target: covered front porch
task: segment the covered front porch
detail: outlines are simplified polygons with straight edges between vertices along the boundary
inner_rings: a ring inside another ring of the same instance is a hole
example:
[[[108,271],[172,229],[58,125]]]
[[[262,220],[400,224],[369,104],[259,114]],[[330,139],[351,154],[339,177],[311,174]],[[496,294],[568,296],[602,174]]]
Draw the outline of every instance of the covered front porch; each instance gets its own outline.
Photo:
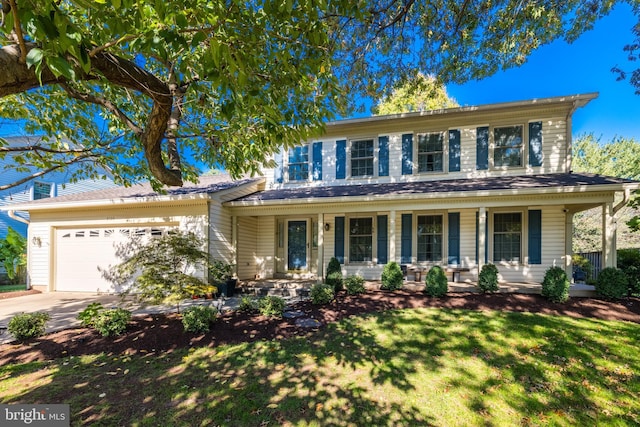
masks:
[[[307,297],[312,286],[318,282],[315,278],[294,279],[289,278],[281,279],[265,279],[240,281],[238,285],[240,292],[257,296],[274,295],[289,297]],[[542,287],[540,283],[510,282],[499,282],[499,293],[540,294]],[[448,292],[453,293],[480,292],[476,282],[468,280],[462,282],[448,282]],[[569,292],[571,297],[593,297],[596,295],[594,286],[579,283],[572,283]],[[402,289],[409,291],[422,292],[424,288],[424,282],[412,280],[405,280]],[[382,282],[375,280],[367,280],[364,286],[369,290],[379,290]]]

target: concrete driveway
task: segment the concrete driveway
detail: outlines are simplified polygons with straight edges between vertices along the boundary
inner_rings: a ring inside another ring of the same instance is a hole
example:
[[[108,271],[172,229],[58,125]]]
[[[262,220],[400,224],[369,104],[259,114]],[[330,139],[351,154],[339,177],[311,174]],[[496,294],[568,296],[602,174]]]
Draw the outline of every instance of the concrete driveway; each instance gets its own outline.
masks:
[[[167,306],[158,305],[150,306],[143,306],[135,302],[130,298],[122,300],[121,296],[89,293],[71,292],[52,292],[28,295],[0,300],[0,325],[6,326],[12,317],[22,312],[29,313],[40,311],[48,313],[51,317],[46,326],[46,332],[50,332],[80,325],[76,315],[83,310],[92,302],[99,302],[106,308],[122,307],[130,310],[135,314],[141,314],[176,311],[175,305]],[[189,305],[200,304],[213,304],[223,310],[231,309],[237,307],[238,301],[237,297],[220,300],[205,300],[185,301],[181,306],[181,310]],[[13,337],[6,331],[0,337],[0,344],[12,341]]]

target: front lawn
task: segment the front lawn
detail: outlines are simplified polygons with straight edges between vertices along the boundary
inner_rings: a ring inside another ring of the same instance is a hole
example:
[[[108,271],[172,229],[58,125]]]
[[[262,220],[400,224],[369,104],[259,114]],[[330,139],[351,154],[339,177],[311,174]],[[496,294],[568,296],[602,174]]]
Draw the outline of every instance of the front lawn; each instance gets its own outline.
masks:
[[[0,367],[0,403],[71,403],[72,424],[111,425],[165,425],[304,426],[491,425],[627,425],[640,423],[639,324],[516,313],[433,309],[406,309],[350,318],[304,338],[185,350],[161,354],[151,352],[133,355],[95,355]]]
[[[26,289],[26,285],[24,284],[17,284],[15,285],[0,285],[0,293],[10,292],[21,291],[25,291]]]

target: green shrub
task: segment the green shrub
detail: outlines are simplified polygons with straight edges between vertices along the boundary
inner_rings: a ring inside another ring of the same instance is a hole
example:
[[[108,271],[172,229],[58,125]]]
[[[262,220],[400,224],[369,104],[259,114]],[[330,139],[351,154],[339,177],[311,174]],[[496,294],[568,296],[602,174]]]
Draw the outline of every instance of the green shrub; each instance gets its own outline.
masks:
[[[208,332],[210,329],[210,324],[216,320],[217,313],[217,309],[209,306],[201,305],[195,305],[184,310],[182,316],[182,323],[186,332],[201,333]]]
[[[629,294],[634,295],[640,295],[640,250],[636,249],[621,249],[617,251],[617,267],[625,273],[628,279]]]
[[[327,304],[332,301],[335,295],[334,289],[331,285],[327,284],[316,284],[312,286],[310,293],[312,303],[318,305]]]
[[[496,292],[499,290],[498,283],[498,271],[497,267],[493,264],[484,264],[479,274],[478,281],[478,286],[482,292],[486,293],[489,292]]]
[[[80,321],[82,326],[87,327],[93,327],[96,319],[98,315],[103,309],[103,305],[98,302],[94,302],[89,304],[86,308],[79,313],[77,317]]]
[[[628,280],[626,275],[622,270],[615,268],[609,267],[604,269],[599,273],[595,287],[598,295],[606,299],[617,299],[624,298],[628,293]]]
[[[36,312],[32,313],[21,313],[14,316],[9,322],[7,326],[8,331],[18,340],[21,341],[41,336],[45,333],[45,324],[50,318],[49,314],[42,312]]]
[[[258,308],[258,301],[255,297],[248,295],[242,295],[240,301],[238,308],[238,310],[243,311],[256,311]]]
[[[95,318],[93,325],[96,330],[104,337],[119,335],[124,332],[131,317],[131,312],[122,308],[117,308],[113,309],[108,309],[100,311]]]
[[[262,315],[273,317],[281,317],[283,312],[286,305],[285,301],[283,298],[276,296],[266,296],[259,299],[258,308]]]
[[[393,291],[401,288],[403,284],[403,274],[400,266],[397,262],[393,261],[385,265],[383,269],[381,280],[382,282],[381,289],[385,290],[389,290]]]
[[[564,270],[556,265],[546,270],[542,285],[542,290],[541,292],[542,296],[553,302],[560,303],[566,302],[569,298],[569,292],[570,282]]]
[[[339,261],[334,257],[332,257],[327,267],[327,274],[326,283],[334,288],[335,292],[337,292],[343,289],[343,280],[342,269]]]
[[[440,297],[446,295],[448,288],[448,281],[445,273],[443,269],[439,266],[435,266],[430,268],[426,276],[425,283],[425,287],[424,291],[428,296],[435,297]]]
[[[350,276],[345,280],[345,287],[348,295],[356,295],[360,294],[365,293],[366,290],[364,284],[365,282],[362,276],[358,275]]]

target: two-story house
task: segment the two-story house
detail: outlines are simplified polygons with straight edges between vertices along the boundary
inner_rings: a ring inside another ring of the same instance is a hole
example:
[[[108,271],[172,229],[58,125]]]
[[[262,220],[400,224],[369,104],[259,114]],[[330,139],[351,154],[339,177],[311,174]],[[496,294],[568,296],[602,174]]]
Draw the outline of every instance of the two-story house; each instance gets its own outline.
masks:
[[[324,135],[276,155],[277,166],[258,178],[233,181],[224,175],[203,177],[200,183],[158,195],[145,185],[32,202],[15,207],[31,213],[30,239],[40,244],[30,250],[30,273],[33,284],[52,290],[110,290],[97,270],[116,262],[114,246],[131,235],[158,235],[170,228],[190,229],[206,236],[212,256],[235,263],[239,279],[301,276],[321,279],[332,256],[342,262],[344,274],[360,274],[367,279],[379,279],[384,265],[395,260],[411,271],[442,264],[460,272],[459,280],[474,282],[483,263],[495,263],[504,282],[541,282],[546,269],[554,265],[570,268],[573,214],[596,206],[603,209],[603,258],[606,266],[615,265],[615,213],[640,183],[623,179],[571,172],[571,121],[573,113],[598,95],[588,94],[328,122]]]

